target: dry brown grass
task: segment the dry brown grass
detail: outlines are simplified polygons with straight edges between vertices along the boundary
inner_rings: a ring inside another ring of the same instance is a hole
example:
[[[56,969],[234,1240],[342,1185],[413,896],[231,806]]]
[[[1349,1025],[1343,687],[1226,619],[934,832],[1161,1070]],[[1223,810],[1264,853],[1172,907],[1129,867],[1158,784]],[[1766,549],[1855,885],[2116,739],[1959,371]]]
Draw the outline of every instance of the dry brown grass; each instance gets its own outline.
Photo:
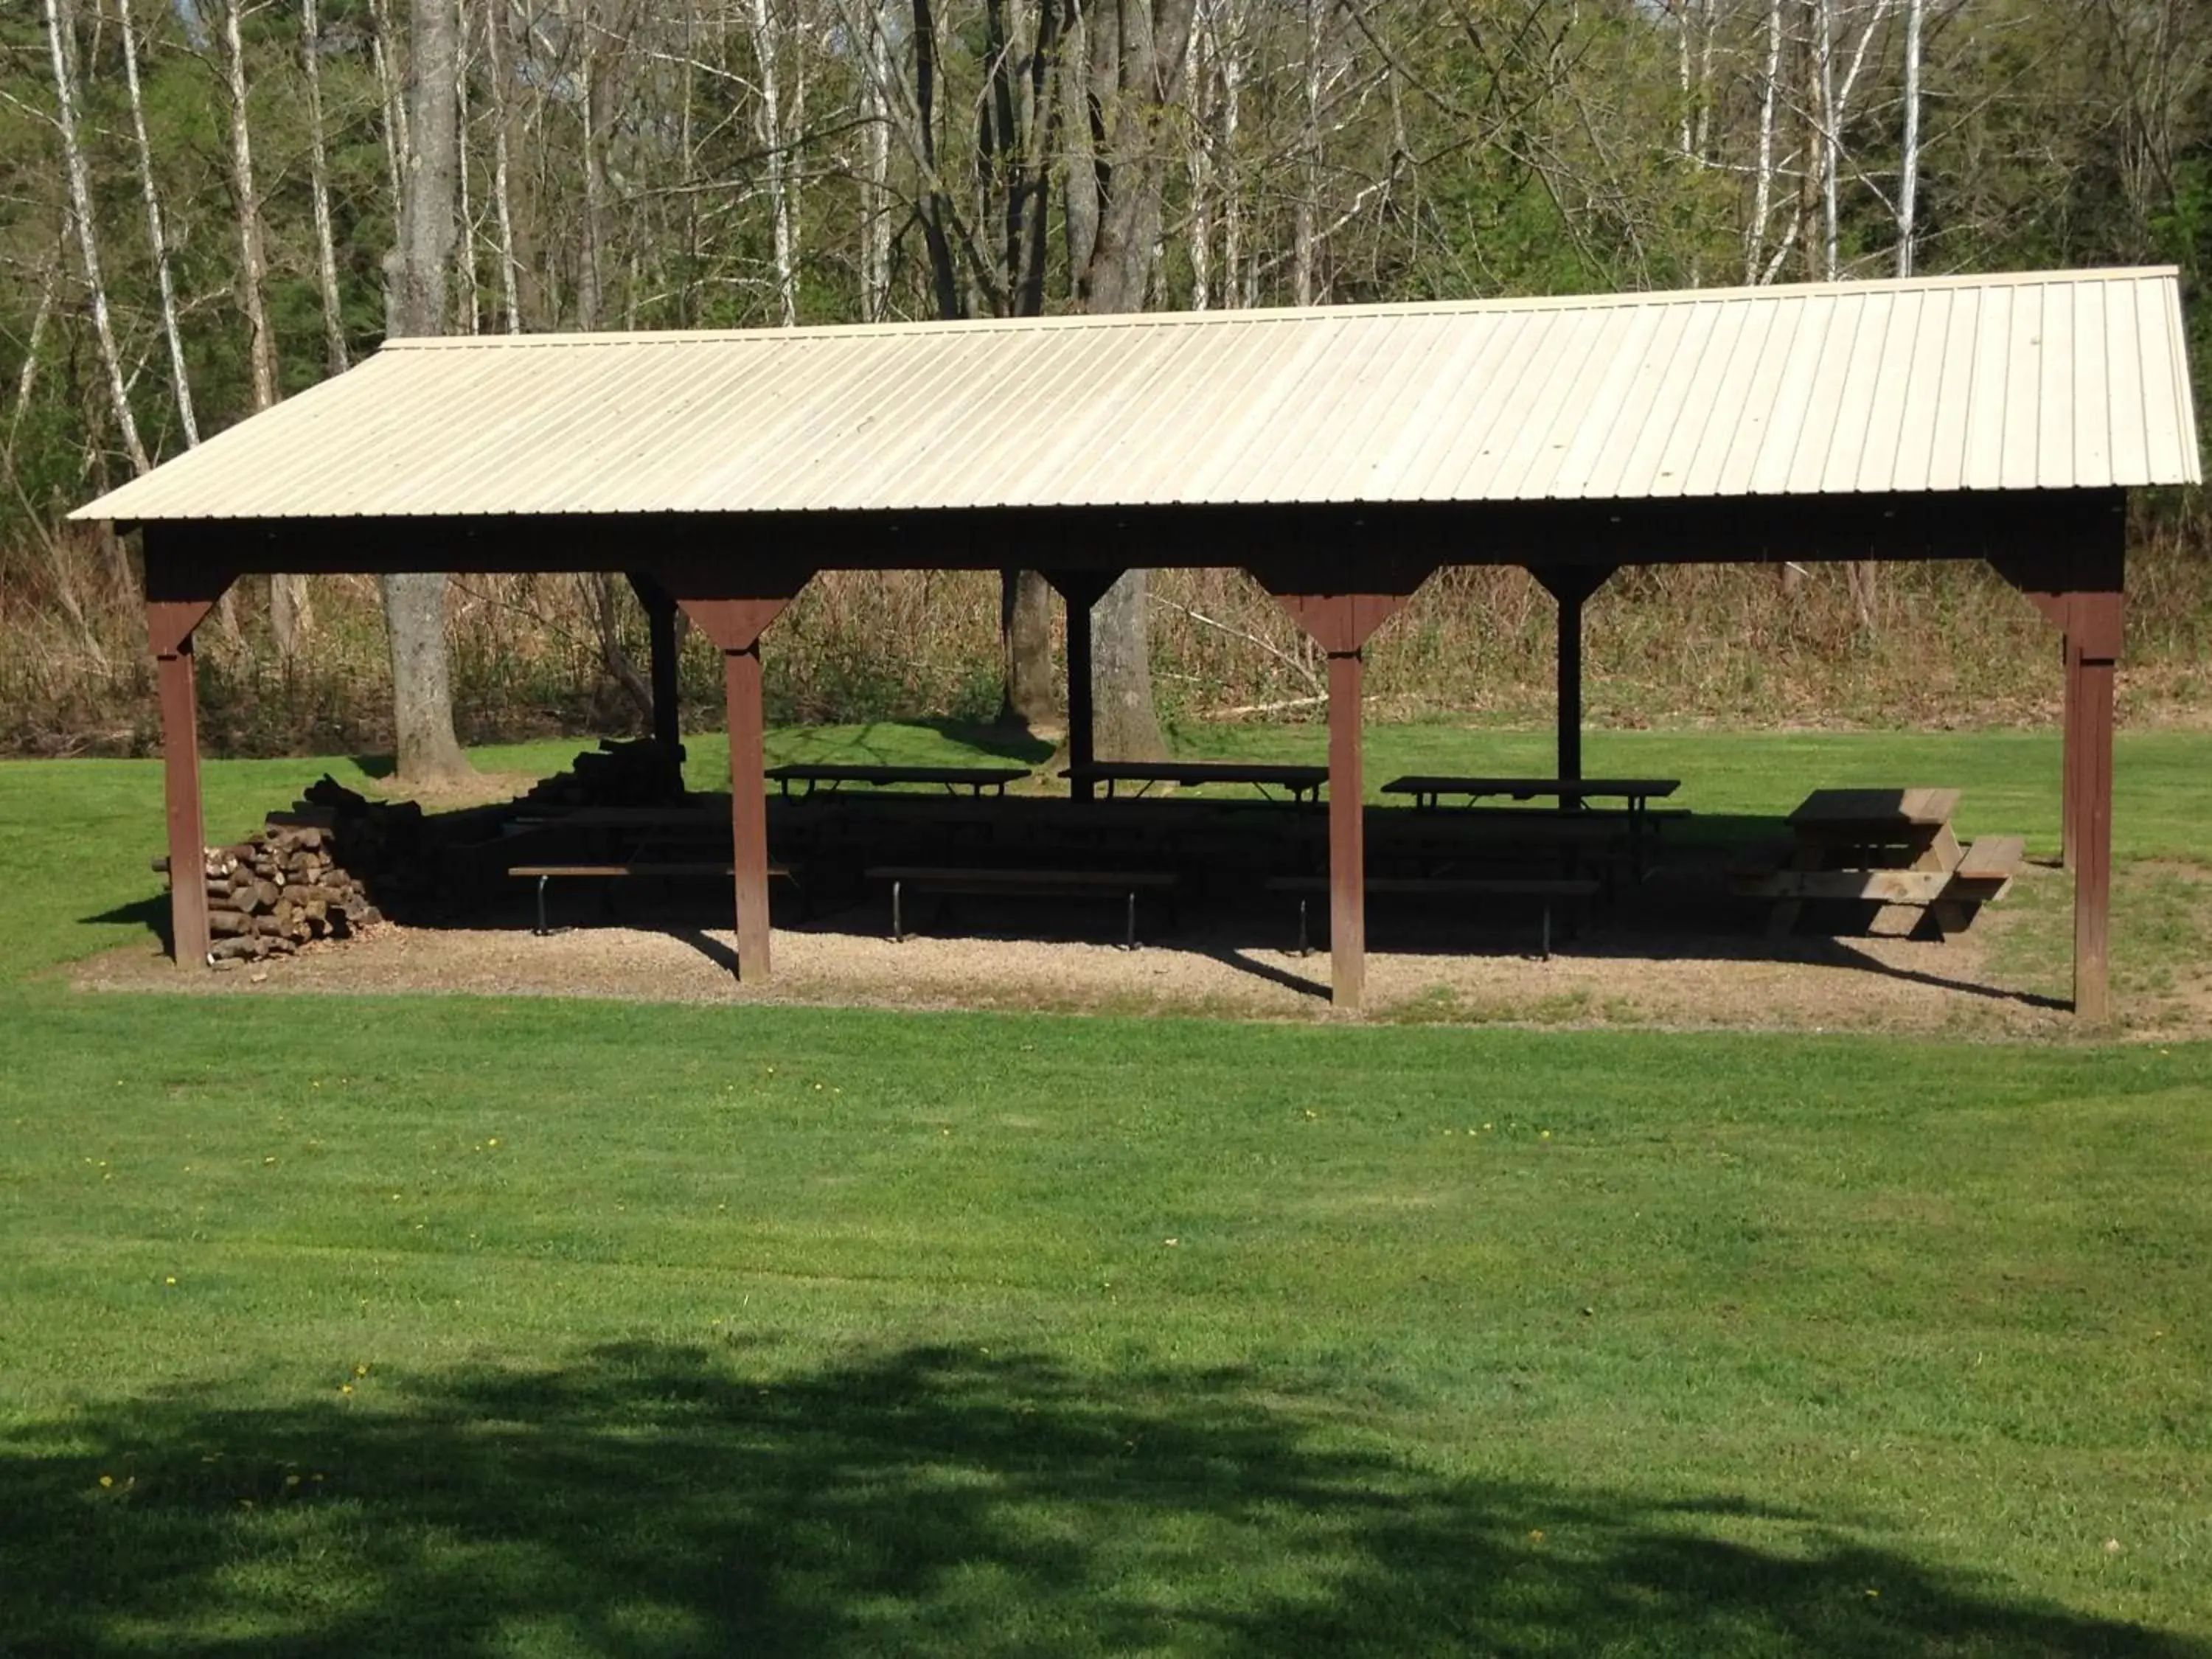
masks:
[[[1869,609],[1851,592],[1840,568],[1650,567],[1623,571],[1589,605],[1586,648],[1590,717],[1609,726],[1715,724],[1940,726],[2022,723],[2050,717],[2056,641],[2033,611],[1983,565],[1886,568]],[[926,714],[988,718],[998,701],[997,580],[994,573],[835,573],[813,582],[770,635],[769,691],[775,719],[813,722]],[[87,531],[0,553],[0,751],[143,753],[155,744],[151,681],[129,550]],[[266,623],[265,586],[247,582],[202,633],[201,670],[206,738],[218,754],[378,750],[387,741],[388,675],[374,582],[360,577],[315,580],[314,650],[289,665],[278,658]],[[453,590],[456,704],[469,741],[628,729],[639,715],[605,665],[586,592],[574,577],[462,575]],[[1441,572],[1375,641],[1370,692],[1389,714],[1443,713],[1511,722],[1549,718],[1553,656],[1552,602],[1519,568],[1467,567]],[[1164,571],[1156,580],[1151,623],[1159,699],[1170,718],[1305,718],[1319,705],[1322,662],[1270,600],[1239,571]],[[2140,723],[2197,720],[2212,698],[2212,532],[2198,510],[2141,516],[2130,568],[2129,719]],[[690,641],[684,661],[687,693],[711,707],[720,702],[720,671],[704,642]],[[641,658],[644,621],[626,592],[621,596],[623,648]]]

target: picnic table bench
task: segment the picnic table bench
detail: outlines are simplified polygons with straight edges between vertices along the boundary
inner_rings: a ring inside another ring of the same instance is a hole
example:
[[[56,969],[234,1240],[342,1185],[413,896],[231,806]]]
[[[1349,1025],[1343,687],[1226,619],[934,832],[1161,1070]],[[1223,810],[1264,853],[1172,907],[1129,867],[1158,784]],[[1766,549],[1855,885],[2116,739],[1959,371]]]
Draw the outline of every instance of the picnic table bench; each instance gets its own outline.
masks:
[[[1143,893],[1172,894],[1179,878],[1170,872],[957,866],[878,866],[865,871],[866,880],[889,882],[891,903],[891,939],[899,943],[905,938],[903,899],[908,891],[948,896],[1121,896],[1126,902],[1125,949],[1136,949],[1139,896]]]
[[[732,862],[653,861],[633,860],[625,862],[528,864],[510,866],[506,872],[512,878],[536,879],[536,922],[532,935],[545,938],[558,931],[550,926],[548,915],[547,887],[552,879],[592,878],[613,879],[647,878],[666,879],[718,878],[732,878],[735,872]],[[769,878],[799,882],[793,866],[771,864],[768,872]]]
[[[1778,938],[1794,928],[1806,902],[1841,901],[1921,908],[1940,936],[1964,931],[1982,904],[2003,896],[2023,858],[2024,840],[2015,836],[1986,836],[1962,847],[1951,822],[1961,795],[1957,789],[1919,787],[1899,790],[1836,789],[1814,791],[1790,816],[1790,839],[1755,851],[1732,869],[1738,895],[1772,900],[1769,932]]]
[[[1157,783],[1194,787],[1207,784],[1245,785],[1259,788],[1262,793],[1277,787],[1289,792],[1293,800],[1316,800],[1328,777],[1328,768],[1321,765],[1194,761],[1097,762],[1072,764],[1060,774],[1079,786],[1104,784],[1107,799],[1114,799],[1116,785],[1133,784],[1139,794]]]
[[[1583,877],[1460,877],[1384,878],[1370,876],[1363,884],[1367,895],[1406,895],[1440,896],[1532,896],[1540,899],[1540,955],[1547,961],[1551,956],[1553,902],[1563,898],[1587,902],[1599,893],[1600,882]],[[1316,875],[1276,877],[1267,882],[1268,890],[1298,896],[1297,952],[1303,957],[1310,951],[1309,917],[1312,899],[1328,891],[1329,878]]]
[[[1413,797],[1417,811],[1436,812],[1444,797],[1464,799],[1468,813],[1487,813],[1500,821],[1539,817],[1547,821],[1564,843],[1575,838],[1568,826],[1610,822],[1626,828],[1627,862],[1638,881],[1647,874],[1645,840],[1656,837],[1663,818],[1688,816],[1686,811],[1655,809],[1649,803],[1672,795],[1680,787],[1680,780],[1656,778],[1556,778],[1412,775],[1382,784],[1382,794]],[[1481,808],[1475,804],[1490,799],[1523,802],[1550,799],[1559,804],[1552,809]],[[1621,807],[1592,809],[1586,804],[1592,799],[1620,800]]]
[[[987,791],[1002,796],[1007,785],[1028,778],[1030,770],[1025,767],[884,765],[835,763],[791,763],[766,769],[763,776],[778,783],[781,793],[788,798],[794,784],[804,785],[804,795],[833,792],[848,783],[878,789],[906,785],[941,787],[950,794],[966,789],[980,799]]]

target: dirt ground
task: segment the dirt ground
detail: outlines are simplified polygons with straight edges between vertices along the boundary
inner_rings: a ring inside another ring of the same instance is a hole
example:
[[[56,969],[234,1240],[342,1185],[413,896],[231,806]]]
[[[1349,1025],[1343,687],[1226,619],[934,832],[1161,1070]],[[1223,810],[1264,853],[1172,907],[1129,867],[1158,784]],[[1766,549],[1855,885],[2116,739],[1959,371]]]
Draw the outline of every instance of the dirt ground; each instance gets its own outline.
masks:
[[[587,924],[539,939],[518,915],[495,927],[383,927],[344,945],[311,947],[298,957],[222,973],[180,973],[148,945],[115,951],[79,967],[75,981],[89,989],[162,989],[221,995],[307,992],[572,995],[667,1001],[1206,1014],[1285,1020],[1331,1018],[1327,954],[1297,955],[1278,919],[1219,922],[1169,931],[1131,952],[1105,940],[1115,930],[1103,914],[1054,939],[1030,937],[1042,912],[968,916],[893,944],[875,907],[865,905],[817,921],[776,929],[773,978],[763,985],[738,983],[730,932],[669,922]],[[2072,1018],[2062,1003],[2002,981],[1993,966],[2011,918],[2000,905],[1948,943],[1885,937],[1768,940],[1754,930],[1695,939],[1599,927],[1540,960],[1534,921],[1481,929],[1468,941],[1392,948],[1390,927],[1373,926],[1368,966],[1368,1019],[1405,1022],[1879,1031],[2004,1037],[2069,1034]]]

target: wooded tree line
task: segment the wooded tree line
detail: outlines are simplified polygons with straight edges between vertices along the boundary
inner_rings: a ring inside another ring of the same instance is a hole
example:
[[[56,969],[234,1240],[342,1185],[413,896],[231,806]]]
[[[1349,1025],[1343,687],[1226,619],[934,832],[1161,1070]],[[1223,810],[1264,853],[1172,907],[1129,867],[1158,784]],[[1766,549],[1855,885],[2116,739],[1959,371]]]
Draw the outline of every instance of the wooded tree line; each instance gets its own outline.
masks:
[[[36,0],[0,21],[0,611],[70,608],[59,514],[89,494],[358,359],[395,325],[459,331],[726,326],[1589,291],[2160,259],[2185,265],[2201,365],[2208,331],[2194,283],[2212,248],[2212,0]],[[1043,586],[1010,572],[1003,595],[1010,703],[1035,713],[1051,700]],[[1147,601],[1140,574],[1101,602],[1101,653],[1139,696]],[[307,585],[279,578],[265,596],[273,648],[292,653],[316,625]],[[428,165],[452,211],[450,235],[402,224]],[[620,654],[612,588],[601,596],[611,671]],[[410,277],[431,246],[439,282]]]

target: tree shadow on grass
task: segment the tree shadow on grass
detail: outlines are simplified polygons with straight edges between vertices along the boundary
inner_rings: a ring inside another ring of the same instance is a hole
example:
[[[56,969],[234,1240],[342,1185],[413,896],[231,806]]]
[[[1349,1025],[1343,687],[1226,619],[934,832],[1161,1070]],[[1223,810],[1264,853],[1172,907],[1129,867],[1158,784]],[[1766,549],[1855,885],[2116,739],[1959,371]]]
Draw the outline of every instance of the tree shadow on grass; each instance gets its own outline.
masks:
[[[912,1349],[795,1376],[766,1368],[738,1343],[715,1349],[640,1345],[599,1350],[560,1369],[360,1380],[356,1394],[301,1407],[223,1407],[186,1395],[94,1407],[0,1440],[0,1572],[11,1639],[25,1651],[316,1654],[498,1652],[960,1655],[1190,1650],[1213,1654],[1509,1653],[2203,1655],[2191,1642],[2025,1601],[1866,1544],[1840,1527],[1720,1494],[1662,1500],[1542,1486],[1443,1481],[1371,1449],[1327,1404],[1290,1401],[1237,1374],[1181,1372],[1082,1380],[1048,1362],[975,1350]]]

